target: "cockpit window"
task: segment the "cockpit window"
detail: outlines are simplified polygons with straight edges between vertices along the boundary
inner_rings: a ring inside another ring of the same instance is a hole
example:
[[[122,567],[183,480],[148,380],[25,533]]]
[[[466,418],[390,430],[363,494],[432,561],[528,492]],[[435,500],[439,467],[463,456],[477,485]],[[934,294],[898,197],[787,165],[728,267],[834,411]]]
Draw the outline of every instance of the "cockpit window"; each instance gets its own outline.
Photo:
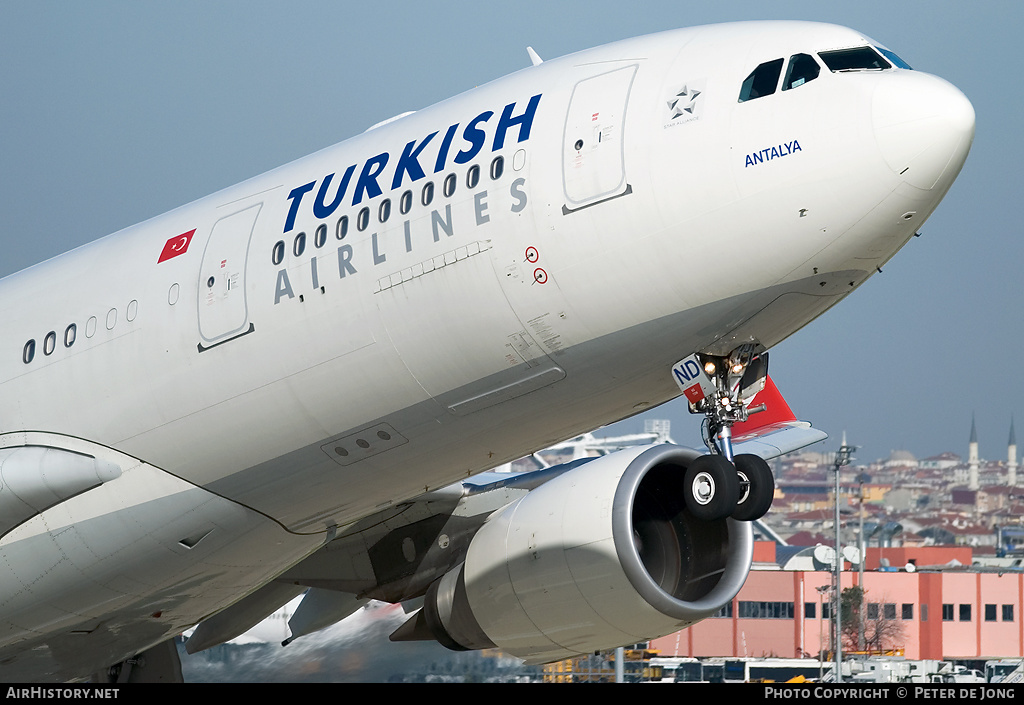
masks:
[[[773,94],[778,85],[784,59],[780,58],[759,65],[742,83],[738,102],[743,102]]]
[[[819,56],[828,68],[833,72],[861,70],[880,70],[893,68],[874,48],[866,46],[832,51],[819,52]]]
[[[802,85],[818,77],[820,70],[818,63],[809,54],[798,54],[791,57],[783,85],[782,90],[788,90]]]
[[[912,70],[912,67],[906,62],[893,52],[882,47],[876,47],[888,60],[898,68]]]

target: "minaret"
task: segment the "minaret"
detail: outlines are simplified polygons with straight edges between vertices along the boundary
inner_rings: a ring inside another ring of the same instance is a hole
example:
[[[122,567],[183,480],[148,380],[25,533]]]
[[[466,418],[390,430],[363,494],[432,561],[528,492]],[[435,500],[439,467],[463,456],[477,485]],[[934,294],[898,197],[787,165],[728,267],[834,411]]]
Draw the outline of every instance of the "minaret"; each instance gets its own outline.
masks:
[[[1009,434],[1008,449],[1008,459],[1007,463],[1008,473],[1008,487],[1016,487],[1017,453],[1017,447],[1016,443],[1013,417],[1011,415],[1011,425]]]
[[[970,439],[969,444],[969,453],[968,466],[969,474],[968,489],[973,490],[978,490],[980,486],[978,477],[979,467],[979,462],[978,441],[974,416],[972,413],[972,422]]]

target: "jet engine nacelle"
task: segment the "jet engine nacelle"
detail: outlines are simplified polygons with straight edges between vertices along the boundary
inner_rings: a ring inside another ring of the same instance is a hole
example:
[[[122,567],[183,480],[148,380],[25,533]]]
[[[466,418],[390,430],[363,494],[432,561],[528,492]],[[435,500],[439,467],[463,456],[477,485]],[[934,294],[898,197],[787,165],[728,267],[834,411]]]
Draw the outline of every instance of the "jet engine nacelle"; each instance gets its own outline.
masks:
[[[671,633],[712,615],[729,603],[742,587],[751,565],[753,542],[751,524],[728,519],[701,522],[684,509],[684,470],[700,453],[669,444],[625,450],[590,461],[544,484],[491,517],[473,538],[464,563],[430,586],[422,611],[392,637],[398,639],[433,637],[450,648],[465,649],[496,647],[535,664],[636,642]]]

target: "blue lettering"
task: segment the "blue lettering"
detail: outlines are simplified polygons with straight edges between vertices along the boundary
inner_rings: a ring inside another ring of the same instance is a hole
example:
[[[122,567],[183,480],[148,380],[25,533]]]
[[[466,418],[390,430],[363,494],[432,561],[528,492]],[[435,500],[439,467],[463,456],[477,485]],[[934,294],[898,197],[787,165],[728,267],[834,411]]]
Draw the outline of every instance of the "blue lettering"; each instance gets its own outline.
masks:
[[[791,142],[782,143],[776,146],[766,148],[746,155],[744,164],[745,168],[773,160],[778,157],[783,157],[803,150],[796,139]]]
[[[424,178],[425,174],[418,161],[419,154],[438,132],[434,132],[421,141],[417,148],[415,141],[411,141],[406,145],[400,158],[396,166],[396,171],[392,183],[392,190],[397,189],[401,186],[405,174],[408,172],[411,182]]]
[[[389,154],[385,152],[369,159],[364,165],[358,180],[352,203],[353,207],[361,202],[365,193],[371,199],[381,195],[382,191],[377,182],[377,178],[383,170],[389,159]]]
[[[521,143],[529,138],[533,120],[542,94],[537,94],[531,98],[527,107],[521,115],[512,118],[512,112],[516,104],[512,103],[506,105],[498,122],[493,143],[492,152],[501,149],[504,145],[505,137],[509,128],[519,125],[519,132],[517,142]]]
[[[468,123],[463,133],[463,138],[471,145],[467,148],[459,152],[454,159],[454,162],[458,164],[464,164],[472,160],[480,151],[486,139],[486,133],[481,129],[476,126],[480,123],[488,121],[493,114],[492,110],[482,113]]]
[[[294,224],[302,197],[314,187],[316,182],[313,181],[292,190],[287,198],[291,203],[283,232],[288,233],[294,226]]]
[[[452,141],[459,125],[457,123],[449,127],[441,143],[437,159],[435,165],[434,173],[438,173],[444,169],[447,159],[448,152]]]
[[[311,211],[318,220],[324,220],[332,216],[349,197],[351,206],[382,196],[387,183],[382,187],[381,181],[390,162],[390,152],[383,152],[365,160],[360,168],[351,197],[346,196],[359,163],[353,164],[344,171],[333,194],[329,192],[335,185],[336,172],[294,188],[287,196],[288,206],[283,232],[288,233],[295,228],[303,199],[310,191],[315,193]],[[464,164],[471,162],[483,152],[488,140],[487,124],[496,114],[492,111],[483,111],[467,123],[456,123],[449,126],[440,141],[434,163],[434,173],[442,172],[450,162]],[[542,94],[533,95],[519,114],[515,113],[518,103],[514,102],[505,105],[495,127],[491,151],[503,148],[511,131],[515,132],[517,142],[521,143],[529,139]],[[399,190],[403,185],[422,180],[426,175],[425,165],[419,159],[440,132],[435,130],[421,139],[407,142],[395,163],[389,190]],[[514,200],[511,212],[521,212],[525,207],[527,198],[520,178],[511,185],[510,192]],[[487,223],[486,204],[479,196],[477,202],[477,221]],[[451,235],[450,215],[445,220],[433,222],[435,238],[439,227]],[[759,155],[747,155],[747,167],[770,157],[767,148]],[[453,144],[458,135],[465,141],[461,150],[452,156]],[[787,142],[786,147],[791,151],[800,149],[794,141],[792,148]],[[342,272],[349,271],[349,266],[342,264]]]
[[[700,373],[700,369],[694,360],[687,360],[682,363],[684,364],[676,366],[673,370],[677,378],[681,382],[688,382],[693,380]]]
[[[354,171],[356,165],[351,165],[345,172],[339,185],[334,200],[329,204],[325,204],[326,193],[335,174],[330,174],[324,178],[319,190],[313,206],[313,212],[316,218],[321,219],[325,219],[332,215],[340,204],[347,189],[347,186]]]

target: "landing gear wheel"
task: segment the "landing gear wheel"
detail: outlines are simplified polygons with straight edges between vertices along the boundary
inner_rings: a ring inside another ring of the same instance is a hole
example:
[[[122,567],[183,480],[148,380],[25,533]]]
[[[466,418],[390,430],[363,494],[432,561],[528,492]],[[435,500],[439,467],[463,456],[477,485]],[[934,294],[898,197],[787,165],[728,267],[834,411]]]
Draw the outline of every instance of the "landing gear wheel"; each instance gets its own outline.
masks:
[[[760,518],[765,515],[771,506],[774,494],[775,485],[773,476],[767,462],[755,455],[749,454],[739,454],[734,459],[735,467],[740,483],[740,492],[735,511],[731,514],[733,518],[740,521],[752,521]]]
[[[735,511],[737,499],[739,495],[739,481],[734,465],[720,455],[703,455],[693,461],[687,469],[684,476],[685,496],[685,506],[698,519],[709,521],[728,517]]]

